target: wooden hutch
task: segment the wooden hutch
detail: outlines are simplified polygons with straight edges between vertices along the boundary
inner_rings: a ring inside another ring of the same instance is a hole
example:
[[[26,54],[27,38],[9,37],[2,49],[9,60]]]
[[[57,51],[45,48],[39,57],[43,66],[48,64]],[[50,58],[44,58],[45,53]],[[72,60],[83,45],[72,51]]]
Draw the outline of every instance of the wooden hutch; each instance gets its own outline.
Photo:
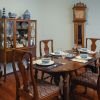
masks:
[[[33,56],[37,57],[36,56],[36,42],[37,26],[37,21],[35,20],[20,19],[12,18],[0,18],[0,64],[3,64],[4,68],[4,79],[6,79],[6,65],[7,63],[11,63],[12,61],[12,50],[15,49],[19,49],[28,50],[32,51]]]

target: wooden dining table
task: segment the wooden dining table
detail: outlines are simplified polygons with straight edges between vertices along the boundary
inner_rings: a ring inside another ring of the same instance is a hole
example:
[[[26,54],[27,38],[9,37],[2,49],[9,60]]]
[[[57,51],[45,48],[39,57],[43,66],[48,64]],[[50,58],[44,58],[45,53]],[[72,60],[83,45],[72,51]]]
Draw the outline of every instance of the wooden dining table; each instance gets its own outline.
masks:
[[[51,58],[55,63],[54,64],[47,67],[38,65],[36,64],[35,63],[34,68],[37,72],[38,70],[41,71],[48,73],[52,75],[59,75],[63,77],[63,84],[62,82],[63,86],[63,100],[69,100],[70,98],[69,99],[70,88],[69,83],[70,85],[69,81],[70,83],[70,73],[86,66],[90,63],[94,62],[95,61],[99,58],[100,58],[100,55],[96,54],[94,54],[93,56],[92,54],[92,59],[87,61],[86,63],[82,63],[74,61],[73,61],[69,58],[55,57],[51,57]],[[54,79],[57,80],[57,79],[58,78]]]

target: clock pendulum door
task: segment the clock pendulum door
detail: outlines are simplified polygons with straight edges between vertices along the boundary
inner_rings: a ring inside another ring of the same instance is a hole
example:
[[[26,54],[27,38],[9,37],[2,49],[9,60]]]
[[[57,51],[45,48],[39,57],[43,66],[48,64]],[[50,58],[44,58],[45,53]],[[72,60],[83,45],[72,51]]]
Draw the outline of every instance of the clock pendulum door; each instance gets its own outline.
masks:
[[[84,47],[84,23],[76,23],[78,22],[74,23],[74,42],[75,44],[80,45],[83,47]]]

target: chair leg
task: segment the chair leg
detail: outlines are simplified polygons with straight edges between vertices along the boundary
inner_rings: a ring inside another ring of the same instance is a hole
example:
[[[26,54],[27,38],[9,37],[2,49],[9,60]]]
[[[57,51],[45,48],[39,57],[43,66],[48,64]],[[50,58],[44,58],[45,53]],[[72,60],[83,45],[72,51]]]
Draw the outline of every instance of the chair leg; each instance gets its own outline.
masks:
[[[85,89],[84,94],[88,93],[87,92],[87,87],[85,85]]]
[[[6,64],[4,64],[4,81],[6,81]]]
[[[51,76],[50,84],[51,83],[52,85],[53,77],[54,76]]]
[[[54,83],[58,86],[60,82],[60,75],[55,75],[54,78]]]
[[[16,100],[20,100],[20,97],[18,96],[16,96]]]
[[[16,100],[20,100],[20,97],[16,91]]]
[[[43,81],[44,73],[44,72],[42,72],[41,78]]]

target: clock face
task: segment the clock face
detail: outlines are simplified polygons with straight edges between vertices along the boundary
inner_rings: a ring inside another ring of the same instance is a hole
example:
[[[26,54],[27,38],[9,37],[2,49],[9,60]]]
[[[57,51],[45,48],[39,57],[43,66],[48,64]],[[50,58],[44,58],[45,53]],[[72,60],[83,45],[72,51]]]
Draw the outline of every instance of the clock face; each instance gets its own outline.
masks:
[[[85,17],[84,12],[83,10],[75,10],[75,18],[77,18],[81,19]]]

